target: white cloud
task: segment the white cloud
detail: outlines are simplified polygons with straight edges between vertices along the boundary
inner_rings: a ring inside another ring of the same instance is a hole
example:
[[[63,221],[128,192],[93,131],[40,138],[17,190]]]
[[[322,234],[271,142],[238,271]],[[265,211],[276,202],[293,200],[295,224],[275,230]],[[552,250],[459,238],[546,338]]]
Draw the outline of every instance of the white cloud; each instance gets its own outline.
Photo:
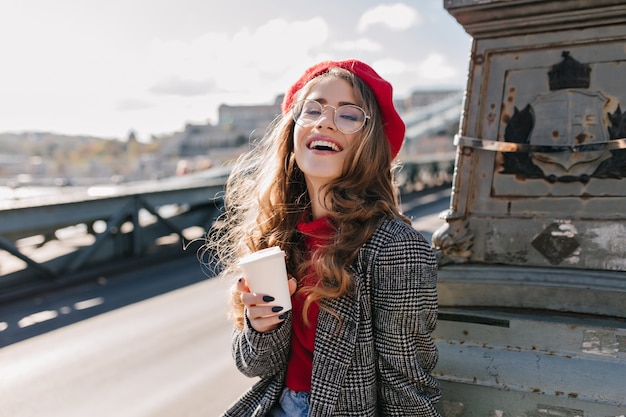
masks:
[[[240,2],[225,2],[216,10],[201,0],[188,0],[189,8],[183,8],[174,0],[159,0],[159,7],[145,8],[149,1],[141,0],[128,7],[124,0],[112,0],[95,7],[77,7],[74,0],[30,0],[26,2],[0,2],[0,16],[10,16],[0,27],[0,48],[4,60],[0,81],[0,131],[33,129],[124,137],[131,128],[140,135],[157,134],[183,128],[186,122],[215,122],[219,104],[270,103],[310,66],[324,59],[359,58],[369,63],[394,85],[394,91],[403,96],[414,85],[443,85],[466,71],[465,56],[453,67],[454,51],[437,49],[432,45],[401,50],[401,45],[411,45],[416,36],[410,28],[420,24],[433,24],[425,1],[369,2],[374,5],[359,18],[358,33],[345,23],[356,17],[353,7],[338,8],[325,20],[326,7],[322,7],[318,16],[303,14],[303,4],[288,1],[283,8],[271,12],[263,2],[245,3],[246,10],[236,10]],[[442,8],[439,26],[450,37],[445,43],[453,46],[457,35],[467,44],[467,35]],[[207,7],[214,12],[212,16],[206,16]],[[334,21],[344,26],[333,28]],[[163,21],[178,22],[166,26]],[[428,56],[427,47],[434,53]]]
[[[203,95],[215,91],[215,81],[208,79],[200,80],[184,79],[178,76],[174,75],[158,81],[150,90],[152,93],[170,95],[193,96]]]
[[[432,53],[427,55],[424,60],[416,61],[404,61],[393,59],[383,59],[372,62],[372,65],[383,78],[387,78],[392,84],[394,88],[394,95],[397,99],[408,95],[417,88],[424,88],[451,87],[458,88],[460,76],[459,69],[454,67],[444,56],[436,53]]]
[[[366,31],[370,26],[381,25],[385,26],[392,30],[399,31],[405,30],[420,23],[420,17],[418,13],[414,8],[402,3],[397,3],[390,5],[380,5],[366,11],[362,15],[358,22],[357,29],[360,33]]]
[[[153,105],[149,102],[145,100],[130,98],[125,98],[123,99],[119,99],[115,104],[115,110],[122,111],[132,111],[150,109]]]
[[[421,62],[417,65],[417,71],[420,77],[422,77],[427,80],[439,81],[452,80],[458,76],[458,72],[446,59],[443,55],[436,53],[432,53],[427,56],[425,60]]]
[[[209,32],[188,40],[173,40],[153,39],[145,52],[145,58],[134,62],[133,73],[142,75],[140,79],[135,76],[129,76],[134,82],[127,82],[123,100],[116,100],[114,107],[121,122],[129,123],[140,132],[148,130],[154,132],[178,129],[186,122],[203,123],[209,120],[216,122],[218,104],[238,104],[270,102],[296,79],[306,67],[319,60],[330,58],[321,52],[328,49],[329,29],[327,22],[318,16],[304,21],[290,21],[283,19],[273,19],[255,29],[244,27],[232,34]]]
[[[272,86],[272,79],[280,76],[287,69],[304,61],[308,61],[318,50],[323,50],[329,36],[328,24],[321,18],[317,17],[308,20],[288,22],[282,19],[271,20],[254,31],[245,28],[230,36],[218,33],[208,33],[187,42],[154,40],[152,44],[152,66],[159,75],[155,80],[171,80],[174,76],[182,80],[199,80],[205,83],[213,79],[216,88],[224,91],[241,92],[253,90],[265,90],[266,85]],[[208,84],[201,84],[206,93]]]
[[[403,61],[392,59],[384,59],[375,61],[372,65],[383,77],[398,74],[405,72],[409,70],[407,64]]]
[[[334,50],[341,51],[358,51],[377,52],[382,50],[382,45],[379,43],[366,38],[362,38],[351,41],[347,41],[334,43],[332,47]]]

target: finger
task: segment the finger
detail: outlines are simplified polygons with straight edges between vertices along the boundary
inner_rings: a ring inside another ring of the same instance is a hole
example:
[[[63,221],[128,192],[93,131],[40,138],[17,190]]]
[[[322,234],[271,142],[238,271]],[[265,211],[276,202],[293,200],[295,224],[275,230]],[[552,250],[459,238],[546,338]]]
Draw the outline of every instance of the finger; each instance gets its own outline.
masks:
[[[247,306],[259,305],[259,304],[272,306],[275,299],[274,297],[267,295],[248,292],[241,292],[241,298],[242,302]]]
[[[274,329],[278,327],[278,325],[286,319],[288,315],[286,312],[280,312],[272,313],[269,315],[256,315],[259,314],[263,314],[263,312],[267,312],[268,308],[266,307],[250,307],[247,311],[248,320],[251,326],[259,333],[266,332]],[[271,308],[269,308],[270,312]]]
[[[290,278],[288,281],[289,291],[290,295],[293,295],[295,292],[297,288],[297,280],[294,278]]]
[[[274,306],[270,305],[255,305],[248,308],[248,317],[252,319],[267,318],[275,316],[280,316],[284,311],[284,307],[275,305]]]
[[[236,284],[236,289],[241,292],[250,292],[250,290],[247,284],[245,277],[240,277],[242,278],[239,278]]]

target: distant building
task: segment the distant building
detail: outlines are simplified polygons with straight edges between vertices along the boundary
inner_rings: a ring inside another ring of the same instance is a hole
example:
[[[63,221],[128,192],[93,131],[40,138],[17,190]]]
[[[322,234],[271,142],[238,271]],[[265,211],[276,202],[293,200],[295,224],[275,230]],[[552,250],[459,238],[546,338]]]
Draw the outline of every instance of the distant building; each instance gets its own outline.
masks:
[[[253,134],[260,137],[267,127],[277,116],[281,114],[281,105],[284,95],[276,96],[275,102],[270,105],[256,105],[232,106],[223,104],[218,108],[219,124],[217,125],[227,128],[231,131],[246,135]]]
[[[221,104],[218,110],[218,125],[187,124],[183,132],[176,134],[173,138],[174,145],[177,149],[177,154],[182,157],[188,157],[196,155],[208,154],[211,149],[238,147],[247,143],[253,138],[261,137],[268,126],[281,112],[280,106],[283,96],[277,97],[274,103],[269,105],[248,105],[236,106]]]
[[[455,89],[450,89],[448,90],[421,90],[415,91],[409,96],[403,99],[397,100],[394,102],[400,114],[413,110],[428,106],[441,101],[458,95],[463,90]]]
[[[281,105],[284,95],[278,95],[273,104],[265,105],[231,105],[221,104],[218,110],[218,125],[204,124],[186,124],[184,131],[174,134],[168,142],[165,153],[183,158],[190,158],[201,155],[216,159],[214,163],[229,156],[225,149],[237,148],[247,144],[253,140],[262,137],[269,124],[281,113]],[[406,98],[395,102],[400,114],[410,116],[406,122],[409,129],[414,122],[410,117],[422,108],[431,108],[434,104],[448,100],[460,94],[460,90],[434,90],[430,91],[416,91]],[[431,133],[439,135],[449,130],[445,127]],[[460,115],[460,104],[458,111]]]
[[[9,176],[14,176],[20,174],[31,173],[25,170],[30,164],[28,156],[22,155],[4,154],[0,154],[0,177]]]

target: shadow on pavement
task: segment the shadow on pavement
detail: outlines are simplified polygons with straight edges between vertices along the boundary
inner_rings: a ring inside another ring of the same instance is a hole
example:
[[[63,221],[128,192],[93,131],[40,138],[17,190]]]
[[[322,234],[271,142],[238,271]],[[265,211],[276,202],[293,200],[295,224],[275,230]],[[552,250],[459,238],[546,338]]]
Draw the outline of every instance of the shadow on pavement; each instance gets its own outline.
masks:
[[[74,284],[30,294],[15,300],[0,303],[0,348],[4,347],[71,324],[199,282],[211,278],[196,257],[195,251],[191,250],[181,254],[152,256],[146,259],[122,262],[113,267],[94,269],[84,273],[84,277]]]

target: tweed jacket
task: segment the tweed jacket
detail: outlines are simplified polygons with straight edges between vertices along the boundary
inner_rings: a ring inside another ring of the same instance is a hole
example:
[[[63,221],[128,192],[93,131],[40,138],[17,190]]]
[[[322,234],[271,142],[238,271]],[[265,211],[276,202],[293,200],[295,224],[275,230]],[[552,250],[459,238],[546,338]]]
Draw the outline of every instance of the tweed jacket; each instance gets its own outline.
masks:
[[[440,416],[433,405],[441,396],[438,381],[429,374],[438,360],[438,352],[431,335],[437,321],[437,296],[436,287],[437,263],[429,243],[412,227],[398,219],[383,221],[371,238],[361,249],[352,267],[354,274],[353,292],[338,299],[323,299],[321,303],[315,340],[310,407],[310,416]],[[290,315],[276,330],[259,334],[246,323],[243,329],[233,331],[232,352],[238,369],[246,376],[261,378],[222,415],[232,417],[264,416],[278,400],[283,389],[289,352],[292,322]],[[326,309],[335,312],[338,317],[332,316]]]

